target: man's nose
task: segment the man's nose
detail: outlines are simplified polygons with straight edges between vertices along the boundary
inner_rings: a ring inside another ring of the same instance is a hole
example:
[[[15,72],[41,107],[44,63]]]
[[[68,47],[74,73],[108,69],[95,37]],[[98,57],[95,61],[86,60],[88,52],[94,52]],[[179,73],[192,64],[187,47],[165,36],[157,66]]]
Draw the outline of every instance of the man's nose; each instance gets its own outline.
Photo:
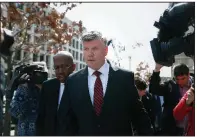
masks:
[[[183,81],[179,80],[176,82],[180,85],[183,84]]]
[[[94,56],[94,54],[91,50],[88,54],[89,58],[90,57]]]
[[[59,67],[58,69],[58,73],[62,73],[64,71],[63,68],[64,67]]]

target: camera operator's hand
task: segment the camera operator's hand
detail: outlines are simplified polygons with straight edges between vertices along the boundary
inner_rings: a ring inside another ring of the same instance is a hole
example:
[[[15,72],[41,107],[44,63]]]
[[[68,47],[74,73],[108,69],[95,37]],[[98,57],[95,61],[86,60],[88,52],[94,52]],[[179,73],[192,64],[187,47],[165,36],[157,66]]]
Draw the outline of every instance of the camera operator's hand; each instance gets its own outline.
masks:
[[[29,75],[26,73],[24,74],[19,78],[18,82],[19,84],[23,84],[29,81],[30,81],[30,75]]]
[[[186,105],[190,106],[194,101],[195,94],[194,93],[194,88],[191,87],[188,92],[187,95],[186,101]]]
[[[163,65],[156,63],[155,67],[154,72],[159,72],[160,70],[163,66]]]

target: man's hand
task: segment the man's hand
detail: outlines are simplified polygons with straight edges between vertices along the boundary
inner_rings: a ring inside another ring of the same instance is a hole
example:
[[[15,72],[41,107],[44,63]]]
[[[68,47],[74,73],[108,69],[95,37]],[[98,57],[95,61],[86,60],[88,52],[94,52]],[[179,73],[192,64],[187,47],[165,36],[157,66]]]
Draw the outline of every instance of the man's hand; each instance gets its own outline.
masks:
[[[192,102],[193,104],[194,101],[194,97],[195,97],[194,93],[194,89],[191,87],[187,93],[186,104],[186,105],[190,106]]]
[[[163,66],[163,65],[156,63],[155,67],[154,72],[159,72],[160,70]]]
[[[19,84],[23,84],[29,81],[30,81],[30,75],[29,75],[26,73],[24,74],[20,77],[18,81],[19,81]]]

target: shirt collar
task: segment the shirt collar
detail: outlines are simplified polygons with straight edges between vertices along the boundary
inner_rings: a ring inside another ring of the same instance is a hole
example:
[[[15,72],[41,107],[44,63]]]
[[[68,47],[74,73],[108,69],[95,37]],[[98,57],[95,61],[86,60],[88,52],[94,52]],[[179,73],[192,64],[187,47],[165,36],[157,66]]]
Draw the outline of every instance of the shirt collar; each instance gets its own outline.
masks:
[[[106,59],[105,58],[105,63],[103,65],[98,71],[101,72],[102,75],[104,75],[108,74],[109,69],[109,65]],[[94,75],[92,74],[97,70],[91,69],[93,68],[88,67],[88,75],[90,76]]]

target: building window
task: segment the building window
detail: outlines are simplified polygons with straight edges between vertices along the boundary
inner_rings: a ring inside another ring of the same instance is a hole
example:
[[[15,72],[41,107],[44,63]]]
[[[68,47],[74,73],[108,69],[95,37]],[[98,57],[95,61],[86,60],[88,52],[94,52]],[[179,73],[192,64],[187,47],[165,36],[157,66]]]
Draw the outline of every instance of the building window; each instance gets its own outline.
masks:
[[[82,64],[80,64],[80,69],[82,69]]]
[[[40,55],[40,61],[44,61],[44,55],[42,55],[44,54]]]
[[[50,66],[50,55],[46,55],[46,61],[47,67],[49,70]]]
[[[72,44],[73,43],[69,42],[68,45],[71,46]]]
[[[75,48],[75,38],[74,40],[73,38],[72,43],[73,48]]]
[[[76,60],[78,60],[78,52],[76,50]]]
[[[78,71],[78,63],[76,63],[76,71]]]
[[[82,58],[82,53],[80,53],[80,61],[84,60]]]
[[[26,53],[28,52],[24,52],[24,58],[26,58],[28,54]]]
[[[71,49],[69,49],[69,51],[72,55],[71,50]]]
[[[33,54],[33,61],[37,61],[37,56],[38,58],[37,54]]]
[[[75,56],[75,51],[73,49],[73,58],[76,59]]]
[[[78,49],[78,43],[80,42],[76,41],[76,49]]]
[[[80,50],[84,49],[83,48],[81,43],[80,46]]]

